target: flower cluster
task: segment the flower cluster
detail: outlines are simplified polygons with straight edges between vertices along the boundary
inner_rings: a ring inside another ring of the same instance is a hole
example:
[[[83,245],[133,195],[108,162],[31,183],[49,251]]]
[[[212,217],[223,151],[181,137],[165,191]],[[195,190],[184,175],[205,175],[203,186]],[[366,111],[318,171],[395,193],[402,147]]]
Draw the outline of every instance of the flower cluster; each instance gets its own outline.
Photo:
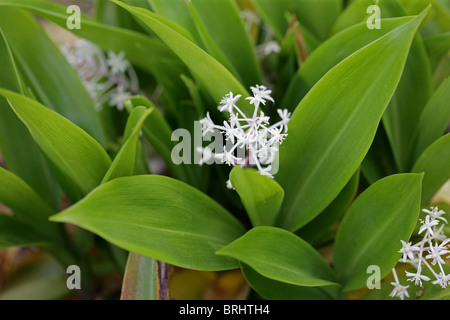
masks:
[[[424,266],[429,269],[435,280],[431,283],[446,288],[450,283],[450,274],[445,274],[444,267],[445,263],[443,256],[450,253],[449,248],[450,239],[444,234],[443,229],[448,222],[443,216],[445,212],[437,207],[431,207],[431,210],[425,209],[421,210],[426,214],[425,218],[420,220],[421,225],[418,234],[424,234],[422,240],[416,243],[401,241],[403,247],[400,251],[403,255],[400,261],[404,263],[411,263],[415,268],[416,272],[410,272],[406,271],[407,281],[411,281],[418,286],[422,286],[422,281],[431,281],[431,278],[421,273]],[[409,297],[407,290],[408,286],[402,286],[399,282],[394,268],[393,273],[395,282],[390,283],[395,287],[389,296],[398,297],[403,300],[405,296]]]
[[[275,102],[270,95],[272,92],[262,85],[251,86],[253,96],[245,98],[254,108],[253,114],[250,118],[236,105],[242,95],[235,95],[231,92],[224,96],[218,108],[220,112],[227,112],[229,115],[229,121],[224,121],[223,125],[216,125],[211,119],[209,113],[201,120],[203,136],[209,133],[213,133],[217,130],[224,134],[228,145],[223,147],[221,152],[213,154],[209,148],[200,148],[203,155],[202,163],[213,159],[231,166],[239,165],[244,166],[255,165],[261,174],[273,178],[271,171],[279,146],[287,135],[290,114],[287,109],[277,111],[280,117],[280,121],[272,125],[269,124],[270,117],[266,116],[260,108],[261,104],[265,106],[267,101]],[[230,188],[230,182],[226,183]]]
[[[71,44],[67,44],[61,47],[62,52],[68,61],[76,71],[81,79],[84,85],[96,104],[96,107],[99,111],[105,103],[112,107],[116,107],[119,111],[124,109],[124,100],[139,92],[139,85],[137,76],[134,69],[129,61],[125,59],[125,52],[122,51],[117,54],[112,51],[108,51],[106,55],[100,48],[88,41],[81,39]]]

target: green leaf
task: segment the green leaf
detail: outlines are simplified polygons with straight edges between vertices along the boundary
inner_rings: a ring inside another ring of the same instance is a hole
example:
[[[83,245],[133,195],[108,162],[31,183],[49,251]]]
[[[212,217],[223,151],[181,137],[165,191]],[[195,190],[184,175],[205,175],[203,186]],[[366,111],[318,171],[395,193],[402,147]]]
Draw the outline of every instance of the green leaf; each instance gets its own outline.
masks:
[[[282,105],[293,111],[300,101],[321,78],[331,69],[343,60],[355,52],[399,27],[412,19],[411,17],[403,17],[405,18],[387,19],[381,21],[383,27],[380,29],[375,29],[368,31],[366,23],[362,23],[345,30],[335,35],[315,49],[295,75],[290,84],[283,100]]]
[[[146,119],[153,112],[154,108],[148,109],[142,106],[133,109],[128,120],[123,139],[125,141],[119,152],[116,156],[110,167],[104,177],[101,183],[120,177],[133,175],[135,169],[136,159],[138,151],[139,139],[139,135]]]
[[[172,140],[172,130],[162,114],[145,96],[135,96],[128,99],[125,103],[126,108],[130,111],[137,107],[142,106],[153,110],[147,117],[142,129],[145,137],[155,149],[165,162],[173,176],[178,179],[186,182],[188,178],[187,170],[191,170],[187,166],[179,165],[175,165],[171,157],[171,152],[175,144]]]
[[[419,16],[397,28],[348,57],[327,73],[310,91],[300,103],[292,115],[289,125],[289,135],[280,147],[280,168],[275,178],[285,190],[285,198],[278,222],[281,227],[293,231],[297,230],[318,215],[338,194],[356,171],[367,153],[373,140],[382,115],[392,96],[399,81],[408,52],[415,33],[426,13],[426,11]],[[392,55],[393,50],[398,54]]]
[[[272,227],[262,227],[254,227],[243,236],[217,252],[217,254],[232,257],[239,260],[248,265],[261,275],[270,279],[295,285],[308,287],[325,286],[335,284],[334,275],[333,271],[319,253],[307,243],[295,235],[285,230]]]
[[[12,50],[15,61],[26,85],[30,87],[37,99],[43,104],[67,118],[90,134],[101,144],[107,143],[102,123],[92,100],[77,74],[57,47],[31,15],[24,11],[14,8],[1,7],[0,16],[0,26],[4,33]],[[20,31],[16,26],[17,21],[21,21]]]
[[[322,287],[306,287],[294,285],[270,279],[261,275],[247,265],[241,263],[241,268],[244,276],[252,288],[267,300],[328,300],[331,298]]]
[[[227,69],[216,60],[188,39],[168,25],[166,19],[145,9],[129,6],[117,1],[112,0],[115,4],[121,6],[140,19],[156,33],[174,52],[188,67],[192,73],[202,84],[208,91],[215,101],[218,102],[222,99],[224,95],[231,91],[235,94],[240,94],[244,96],[248,96],[246,89],[233,76]],[[244,112],[251,112],[249,104],[243,102],[242,107]]]
[[[320,244],[319,241],[329,232],[331,227],[336,224],[343,215],[350,205],[358,190],[360,173],[358,169],[357,171],[335,199],[317,217],[299,230],[296,234],[309,243],[313,245]]]
[[[175,22],[189,32],[199,45],[201,41],[190,12],[189,7],[184,0],[148,0],[152,7],[154,12],[171,20]],[[128,3],[132,5],[134,4]]]
[[[292,0],[252,0],[252,3],[255,7],[261,17],[271,28],[275,36],[280,43],[284,37],[289,25],[285,15],[287,13],[292,12]]]
[[[207,270],[219,270],[230,269],[238,267],[238,262],[232,259],[214,255],[216,251],[243,234],[245,231],[241,224],[228,212],[213,200],[199,191],[179,181],[167,177],[154,175],[141,175],[115,179],[98,187],[85,198],[67,210],[52,217],[52,221],[72,223],[99,235],[108,241],[127,250],[151,257],[178,266],[192,269]]]
[[[244,169],[239,166],[235,166],[230,173],[230,180],[233,186],[239,195],[253,226],[260,226],[264,225],[269,226],[273,225],[275,221],[283,200],[284,194],[283,190],[276,181],[266,176],[261,175],[259,172],[253,169],[245,168]]]
[[[0,249],[4,248],[13,247],[35,246],[44,244],[49,241],[46,237],[39,233],[30,225],[16,217],[1,213],[0,214]]]
[[[52,228],[49,226],[48,217],[54,213],[53,209],[38,196],[38,194],[21,179],[12,173],[0,167],[0,181],[3,181],[0,185],[0,202],[14,211],[16,215],[32,224],[39,226],[44,230]],[[52,224],[50,225],[54,226],[56,225]]]
[[[121,300],[158,300],[158,267],[157,262],[155,259],[134,253],[130,252],[128,257],[127,264],[122,285],[121,296]]]
[[[6,98],[17,115],[27,127],[36,142],[47,157],[55,167],[59,175],[60,182],[67,195],[71,201],[75,201],[79,199],[89,192],[99,184],[109,167],[111,162],[108,156],[104,150],[94,139],[81,129],[68,120],[37,102],[28,98],[7,90],[0,89],[0,94]]]
[[[105,50],[111,50],[117,52],[124,50],[126,51],[126,57],[134,65],[154,75],[158,82],[170,93],[168,97],[172,99],[171,104],[176,105],[176,100],[183,96],[183,84],[179,77],[179,73],[185,73],[186,69],[179,59],[174,55],[172,51],[159,40],[141,33],[121,28],[105,25],[94,20],[85,15],[81,15],[82,25],[81,29],[71,29],[69,31],[98,45]],[[56,3],[40,0],[0,0],[0,6],[12,6],[26,9],[38,15],[43,18],[55,23],[65,29],[69,15],[66,13],[67,7]]]
[[[413,143],[412,133],[416,128],[421,115],[424,108],[432,94],[432,75],[430,63],[422,39],[417,34],[411,46],[411,47],[403,72],[402,76],[395,93],[383,117],[383,123],[388,137],[390,141],[393,154],[400,172],[408,172],[413,163],[412,155]]]
[[[447,78],[435,92],[428,102],[423,111],[420,118],[415,131],[414,155],[414,159],[417,159],[425,149],[442,136],[445,131],[450,120],[450,109],[449,105],[450,97],[450,78]]]
[[[194,0],[190,2],[191,8],[197,27],[201,34],[203,41],[211,54],[224,65],[222,58],[224,56],[226,63],[229,63],[233,68],[229,71],[236,70],[235,76],[241,79],[245,86],[248,87],[262,83],[261,71],[259,67],[254,49],[237,7],[233,0]],[[220,19],[217,19],[217,15],[220,11]]]
[[[430,202],[433,196],[445,183],[450,177],[450,134],[446,134],[431,145],[425,150],[416,162],[411,172],[424,172],[425,174],[423,181],[422,203],[426,204]]]
[[[294,0],[295,11],[299,21],[318,38],[323,41],[328,38],[330,31],[341,11],[343,6],[342,0],[324,0],[320,1],[314,0]]]
[[[444,53],[449,50],[450,50],[450,32],[446,32],[446,33],[439,34],[435,36],[429,37],[424,39],[424,43],[428,53],[431,56],[439,54]]]
[[[379,266],[382,277],[386,276],[399,260],[400,256],[401,240],[407,241],[410,237],[417,222],[420,210],[421,182],[423,175],[419,174],[398,174],[381,179],[372,185],[357,198],[344,217],[339,227],[336,237],[334,251],[334,264],[338,280],[344,286],[344,290],[348,291],[365,287],[368,276],[367,268],[372,265]]]
[[[25,126],[11,109],[6,99],[0,97],[0,147],[3,159],[7,165],[8,169],[26,182],[46,201],[54,208],[58,208],[60,200],[60,192],[57,184],[44,157]],[[0,87],[19,92],[24,92],[24,86],[20,79],[14,58],[4,35],[0,28],[1,37],[0,38],[0,71]],[[19,144],[22,148],[16,148]]]

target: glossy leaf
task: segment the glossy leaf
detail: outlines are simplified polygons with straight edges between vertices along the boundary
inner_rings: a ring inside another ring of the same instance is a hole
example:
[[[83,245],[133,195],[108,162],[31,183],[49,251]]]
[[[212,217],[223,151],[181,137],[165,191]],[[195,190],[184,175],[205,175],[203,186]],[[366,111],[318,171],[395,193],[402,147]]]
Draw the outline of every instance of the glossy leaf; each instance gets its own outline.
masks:
[[[256,55],[248,34],[246,30],[238,9],[233,0],[194,0],[190,2],[193,14],[199,31],[204,29],[204,32],[200,32],[202,39],[209,51],[218,61],[222,62],[222,58],[225,58],[226,63],[231,65],[232,69],[236,71],[235,76],[241,79],[246,88],[262,83],[261,71],[257,62]],[[218,20],[216,15],[219,11],[221,18]]]
[[[302,239],[291,233],[282,229],[271,227],[255,227],[248,232],[243,236],[217,252],[217,254],[235,258],[248,265],[260,274],[270,279],[300,286],[313,287],[325,286],[334,284],[334,275],[333,271],[319,253]]]
[[[200,38],[199,36],[190,12],[189,7],[184,0],[148,0],[152,7],[154,12],[167,18],[175,22],[188,31],[194,39],[196,39],[197,43],[200,44]]]
[[[286,18],[286,14],[293,11],[292,0],[252,0],[252,3],[255,7],[261,17],[270,27],[279,42],[281,42],[284,37],[287,30],[289,26],[288,20]]]
[[[142,106],[134,109],[131,114],[127,123],[126,130],[123,138],[125,142],[117,155],[111,165],[103,179],[102,182],[106,182],[113,179],[120,177],[134,175],[136,159],[138,151],[139,139],[139,135],[146,119],[152,113],[153,109],[148,109]]]
[[[400,258],[401,240],[405,241],[409,239],[417,222],[420,210],[420,199],[422,174],[400,174],[387,177],[374,183],[357,198],[348,211],[340,224],[336,237],[334,251],[334,263],[338,280],[344,287],[345,291],[357,289],[365,287],[368,276],[366,272],[369,266],[374,265],[380,267],[381,277],[385,277],[396,264]]]
[[[273,225],[275,221],[283,200],[284,192],[277,182],[270,178],[262,175],[258,172],[252,169],[244,169],[239,166],[235,166],[230,173],[230,180],[233,186],[239,195],[253,226],[260,226],[264,225],[269,226]]]
[[[340,12],[343,5],[342,0],[324,0],[320,1],[314,0],[293,0],[295,11],[299,21],[318,38],[323,41],[328,38],[332,27]]]
[[[193,74],[203,85],[218,104],[224,95],[231,91],[235,94],[241,94],[248,97],[246,90],[227,69],[195,44],[172,28],[162,17],[144,9],[125,5],[123,3],[113,0],[116,4],[121,6],[140,19],[154,31],[174,52],[189,68]],[[242,108],[244,112],[251,112],[249,104],[243,103]]]
[[[348,208],[356,195],[358,188],[360,179],[360,173],[358,169],[357,171],[335,199],[314,219],[309,223],[299,230],[296,234],[306,241],[313,245],[317,245],[321,239],[329,232],[331,227],[336,224]]]
[[[424,39],[424,43],[428,53],[430,56],[438,54],[444,53],[449,50],[450,50],[450,32],[446,32],[446,33],[439,34],[435,36],[429,37]]]
[[[445,131],[450,120],[450,109],[449,105],[450,97],[450,78],[441,84],[441,85],[435,92],[428,102],[423,111],[420,118],[415,131],[415,139],[414,159],[417,159],[425,149],[442,136]]]
[[[174,55],[172,51],[159,40],[141,33],[100,23],[92,19],[85,15],[81,15],[82,23],[82,28],[68,30],[76,35],[96,44],[105,50],[110,50],[117,52],[126,49],[126,58],[136,66],[152,74],[165,89],[170,92],[169,99],[172,99],[171,104],[176,105],[177,98],[183,97],[185,93],[182,89],[182,83],[178,75],[187,71],[179,59]],[[26,9],[66,29],[68,16],[67,7],[56,3],[40,0],[0,0],[0,6],[12,6]]]
[[[8,169],[26,182],[31,187],[47,202],[54,208],[58,208],[60,200],[60,192],[57,184],[44,157],[25,126],[11,109],[6,99],[0,97],[0,147],[3,158],[7,165]],[[4,35],[0,29],[0,61],[3,61],[0,65],[0,87],[19,92],[24,92],[24,85],[20,78],[14,58]],[[16,148],[19,144],[22,148]]]
[[[366,23],[362,23],[345,30],[335,35],[318,47],[308,58],[293,78],[284,97],[282,105],[291,110],[295,109],[300,101],[317,82],[331,69],[343,60],[360,49],[404,24],[412,19],[411,17],[403,17],[405,18],[387,19],[382,19],[383,28],[379,29],[374,29],[367,33],[367,27]]]
[[[152,109],[153,110],[147,117],[142,129],[145,137],[155,149],[165,162],[174,177],[183,181],[188,181],[188,175],[186,171],[190,169],[185,166],[174,164],[171,158],[171,151],[175,144],[172,140],[172,130],[161,112],[146,98],[142,96],[135,96],[128,99],[125,104],[130,113],[133,108],[141,106]]]
[[[50,233],[56,231],[51,227],[55,225],[48,222],[48,217],[54,213],[53,209],[38,196],[36,192],[21,179],[12,173],[0,167],[0,202],[14,211],[17,216],[33,225],[39,226],[44,232],[47,231]]]
[[[213,200],[199,191],[181,182],[168,177],[153,175],[142,175],[115,179],[98,187],[84,199],[67,210],[52,217],[52,221],[72,223],[99,235],[114,244],[127,250],[151,257],[181,267],[203,270],[223,270],[238,267],[238,262],[232,259],[215,255],[215,251],[226,245],[244,233],[244,228],[233,216]]]
[[[397,86],[414,35],[426,12],[395,29],[356,52],[332,69],[314,86],[297,107],[290,120],[289,127],[289,135],[280,147],[280,168],[275,178],[285,190],[285,198],[278,223],[282,227],[293,231],[297,230],[318,215],[338,194],[356,171],[370,147],[383,113]],[[398,54],[392,55],[393,50]]]
[[[441,188],[450,177],[450,134],[446,134],[431,145],[425,150],[416,162],[411,172],[425,172],[423,183],[422,202],[425,204],[429,203],[434,194]]]
[[[33,17],[25,11],[14,8],[2,7],[0,14],[0,25],[10,45],[19,70],[25,81],[26,85],[30,87],[37,99],[42,103],[82,128],[92,136],[101,144],[106,144],[106,139],[102,124],[92,100],[77,74],[56,46]],[[21,21],[20,31],[16,26],[17,21]]]
[[[249,266],[241,263],[241,268],[244,275],[251,287],[263,297],[268,300],[328,300],[332,297],[321,287],[306,287],[294,285],[270,279],[263,276],[258,273]]]
[[[56,168],[59,175],[60,182],[68,197],[73,201],[78,200],[98,185],[111,164],[109,157],[104,150],[94,139],[81,129],[63,117],[33,100],[7,90],[0,89],[0,94],[6,98],[14,111],[17,115],[27,127],[36,142],[48,158]]]
[[[17,247],[32,246],[43,245],[50,240],[45,238],[42,234],[38,233],[32,226],[22,221],[16,217],[0,213],[0,249],[11,247]]]

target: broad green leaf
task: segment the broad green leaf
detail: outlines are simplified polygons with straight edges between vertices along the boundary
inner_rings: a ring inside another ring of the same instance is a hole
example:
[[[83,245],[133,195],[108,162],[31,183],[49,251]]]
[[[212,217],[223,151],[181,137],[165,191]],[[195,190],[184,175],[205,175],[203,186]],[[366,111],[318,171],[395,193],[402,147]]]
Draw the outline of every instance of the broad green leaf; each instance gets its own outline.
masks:
[[[316,218],[299,230],[296,234],[309,243],[316,246],[322,238],[329,232],[331,227],[338,222],[350,205],[358,190],[360,173],[358,169],[357,171],[336,198]]]
[[[224,57],[228,63],[232,66],[232,70],[236,70],[235,77],[242,79],[243,84],[247,87],[262,83],[262,78],[261,73],[254,49],[237,7],[233,0],[194,0],[190,2],[193,15],[196,19],[196,24],[199,31],[204,30],[200,34],[208,50],[218,61],[222,62],[221,58]],[[220,11],[220,19],[217,19],[217,15]]]
[[[26,182],[31,187],[46,201],[55,209],[59,207],[60,198],[60,194],[58,186],[53,177],[46,161],[38,147],[29,133],[26,127],[17,117],[10,107],[6,99],[0,97],[0,147],[3,158],[7,165],[8,169]],[[0,27],[0,61],[3,61],[0,65],[0,87],[19,92],[24,92],[24,85],[21,81],[14,58],[4,35]],[[22,147],[17,148],[18,144]]]
[[[275,36],[280,43],[284,37],[287,30],[289,26],[288,20],[286,18],[286,14],[293,11],[292,0],[252,0],[252,3],[255,7],[261,17],[271,28]]]
[[[422,203],[426,204],[429,203],[434,194],[441,188],[450,177],[450,134],[447,134],[440,138],[426,149],[419,158],[414,165],[412,172],[424,172],[425,174],[423,181]]]
[[[420,118],[415,131],[414,154],[413,159],[417,159],[427,147],[431,145],[435,141],[442,136],[445,131],[450,120],[450,109],[449,105],[450,97],[450,78],[447,78],[435,92],[428,102],[423,111]]]
[[[123,137],[124,143],[121,148],[104,177],[101,183],[120,177],[134,175],[135,167],[139,144],[139,135],[146,119],[153,112],[154,108],[148,109],[142,106],[133,109],[126,126],[125,133]]]
[[[33,246],[42,245],[48,242],[48,238],[39,233],[29,224],[23,221],[16,217],[1,213],[0,214],[0,249],[11,247]]]
[[[270,279],[300,286],[313,287],[325,286],[335,284],[334,274],[333,271],[320,254],[307,243],[300,238],[286,230],[272,227],[266,227],[260,226],[252,229],[243,236],[217,252],[218,255],[233,257],[248,265],[261,275]]]
[[[39,228],[43,232],[54,236],[57,232],[55,224],[49,223],[47,218],[56,212],[46,203],[42,200],[36,192],[21,179],[12,173],[0,167],[0,203],[10,208],[19,217],[23,220]]]
[[[300,23],[310,30],[318,38],[323,41],[328,38],[330,31],[343,7],[342,0],[323,0],[319,1],[315,0],[293,0],[295,9],[294,9]]]
[[[205,87],[216,102],[220,101],[224,95],[231,91],[235,94],[241,94],[244,96],[248,96],[246,89],[233,76],[229,71],[212,57],[188,39],[169,26],[162,17],[144,9],[125,5],[119,1],[112,0],[116,4],[121,6],[140,19],[154,31],[175,53],[188,67],[192,73],[202,84]],[[251,112],[249,104],[244,103],[242,106],[244,112]]]
[[[340,224],[336,237],[334,249],[334,264],[338,280],[344,286],[344,290],[348,291],[365,287],[368,276],[367,268],[372,265],[379,266],[382,277],[386,276],[399,260],[400,256],[401,240],[408,241],[417,222],[420,208],[421,181],[423,176],[419,174],[398,174],[379,180],[367,189],[357,198],[348,211]]]
[[[3,7],[0,11],[0,25],[10,46],[17,65],[26,85],[30,87],[37,99],[43,104],[67,118],[90,134],[101,144],[107,143],[102,123],[91,98],[75,71],[35,19],[27,12],[14,8]],[[16,27],[17,21],[22,21],[20,30]]]
[[[245,278],[249,282],[250,286],[264,298],[268,300],[328,300],[332,297],[321,287],[307,287],[294,285],[270,279],[261,275],[247,265],[241,263],[241,268]]]
[[[278,222],[280,226],[292,231],[297,230],[318,215],[338,194],[356,171],[367,153],[373,140],[383,113],[395,90],[400,78],[414,34],[426,13],[426,12],[395,29],[351,55],[328,72],[310,91],[300,103],[291,117],[289,125],[289,135],[280,147],[280,169],[275,177],[285,192],[285,198]]]
[[[168,177],[153,175],[141,175],[115,179],[98,187],[85,198],[65,211],[52,217],[52,221],[72,223],[99,235],[108,241],[124,249],[160,260],[174,265],[192,269],[207,270],[224,270],[238,267],[238,262],[232,259],[215,255],[216,251],[242,235],[245,231],[241,224],[228,212],[213,200],[199,191],[181,182]]]
[[[184,0],[148,0],[152,7],[154,12],[167,18],[175,22],[188,31],[196,41],[199,45],[201,43],[200,36],[199,36],[190,12],[189,7]],[[134,4],[128,3],[126,3],[132,5]]]
[[[173,131],[159,110],[146,98],[142,96],[135,96],[128,99],[125,103],[125,105],[130,112],[137,107],[142,106],[154,110],[148,115],[143,127],[143,132],[146,138],[155,149],[165,162],[174,177],[183,181],[188,181],[188,176],[186,170],[190,170],[187,166],[177,165],[174,164],[171,158],[171,151],[175,144],[171,139]]]
[[[158,82],[170,93],[168,97],[171,101],[172,105],[176,105],[179,98],[184,97],[183,84],[179,78],[179,74],[187,71],[185,67],[169,48],[163,44],[160,40],[138,32],[121,28],[105,25],[94,20],[85,15],[81,15],[82,25],[81,29],[71,29],[69,31],[80,37],[88,40],[98,45],[105,50],[111,50],[117,52],[125,50],[127,59],[131,61],[134,65],[154,75]],[[63,28],[66,28],[67,20],[70,15],[66,13],[67,7],[56,3],[40,0],[0,0],[0,6],[12,6],[26,9],[38,15],[43,18],[55,23]]]
[[[121,300],[158,300],[158,267],[157,262],[155,259],[131,252],[130,251],[128,258],[121,291]]]
[[[412,155],[413,143],[412,133],[416,128],[424,108],[432,94],[432,74],[429,59],[422,41],[420,35],[416,35],[411,47],[403,72],[402,77],[399,83],[396,91],[383,117],[383,123],[388,137],[390,141],[393,154],[400,172],[408,172],[413,163]]]
[[[379,125],[375,138],[370,148],[361,165],[361,171],[365,179],[371,184],[387,176],[398,173],[398,171],[392,151],[390,144],[383,125]]]
[[[104,150],[94,139],[81,129],[68,120],[37,102],[28,98],[7,90],[0,89],[0,94],[6,98],[14,111],[17,115],[27,127],[33,138],[47,157],[57,170],[59,180],[64,190],[71,201],[75,201],[83,197],[100,183],[111,163],[110,159]]]
[[[403,18],[389,19],[383,19],[381,23],[383,27],[380,29],[375,29],[368,31],[366,23],[359,24],[337,34],[332,37],[317,48],[308,58],[291,81],[286,94],[281,104],[290,110],[294,110],[302,99],[308,92],[330,69],[355,52],[407,22],[413,18],[407,17]]]
[[[274,225],[275,221],[283,200],[284,192],[275,180],[261,174],[253,169],[246,168],[242,168],[239,166],[235,166],[230,173],[230,180],[233,186],[239,195],[253,226],[261,226],[263,225],[270,226]]]
[[[439,34],[435,36],[429,37],[424,39],[424,43],[428,53],[430,56],[443,53],[448,51],[449,49],[450,51],[450,32],[446,32],[446,33]]]

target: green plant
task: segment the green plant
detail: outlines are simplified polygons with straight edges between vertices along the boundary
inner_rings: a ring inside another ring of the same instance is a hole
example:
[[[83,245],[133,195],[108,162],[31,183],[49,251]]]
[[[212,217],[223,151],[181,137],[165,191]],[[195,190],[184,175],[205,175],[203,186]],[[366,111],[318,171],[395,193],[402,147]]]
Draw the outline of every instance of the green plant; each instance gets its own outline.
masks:
[[[381,28],[368,28],[368,8],[374,1],[250,0],[154,0],[98,1],[95,19],[82,14],[80,28],[68,30],[87,41],[74,50],[65,46],[61,51],[38,25],[30,12],[65,28],[67,21],[66,7],[43,0],[0,0],[0,149],[9,170],[0,167],[0,202],[12,210],[15,215],[0,215],[0,247],[38,246],[52,254],[63,266],[80,265],[84,292],[92,298],[99,261],[88,252],[96,246],[125,277],[122,298],[158,299],[167,284],[157,273],[168,264],[183,268],[206,271],[240,270],[259,297],[270,299],[342,299],[369,286],[370,267],[377,266],[381,289],[357,294],[359,298],[378,299],[406,297],[395,271],[394,291],[389,277],[405,250],[404,244],[424,231],[419,225],[435,226],[444,213],[419,220],[421,210],[435,204],[432,199],[450,177],[450,136],[446,131],[450,118],[449,42],[450,7],[445,0],[379,0],[376,5],[382,11]],[[204,154],[208,131],[221,130],[233,147],[218,155]],[[440,243],[438,255],[447,253],[446,226],[436,231],[428,230],[422,243]],[[427,281],[422,299],[448,298],[448,292]],[[163,159],[164,170],[151,175],[148,163]],[[439,260],[442,275],[438,286],[447,287],[447,266]],[[219,160],[212,165],[193,163],[192,159]],[[331,261],[321,254],[326,247],[334,250]],[[438,205],[450,214],[447,202]],[[243,149],[241,158],[231,153]],[[263,169],[261,159],[271,159]],[[66,225],[72,226],[76,232],[69,233]],[[137,281],[146,278],[147,287]]]

